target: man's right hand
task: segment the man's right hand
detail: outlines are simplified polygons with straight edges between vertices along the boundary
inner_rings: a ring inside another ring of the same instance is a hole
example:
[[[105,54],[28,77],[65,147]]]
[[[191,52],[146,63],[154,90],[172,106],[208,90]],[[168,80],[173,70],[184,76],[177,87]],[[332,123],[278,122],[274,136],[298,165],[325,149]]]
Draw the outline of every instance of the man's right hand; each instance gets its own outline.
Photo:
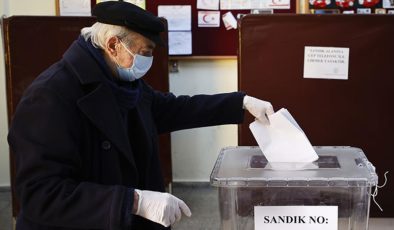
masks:
[[[272,106],[270,102],[261,100],[256,98],[245,95],[244,99],[243,100],[243,104],[244,108],[248,110],[255,118],[266,124],[270,124],[269,123],[268,115],[270,115],[274,113],[273,107]]]
[[[135,191],[138,195],[138,205],[137,210],[135,214],[167,227],[171,225],[180,220],[183,212],[186,216],[191,217],[191,212],[187,205],[183,201],[176,197],[168,193],[164,193],[144,190],[135,189]]]

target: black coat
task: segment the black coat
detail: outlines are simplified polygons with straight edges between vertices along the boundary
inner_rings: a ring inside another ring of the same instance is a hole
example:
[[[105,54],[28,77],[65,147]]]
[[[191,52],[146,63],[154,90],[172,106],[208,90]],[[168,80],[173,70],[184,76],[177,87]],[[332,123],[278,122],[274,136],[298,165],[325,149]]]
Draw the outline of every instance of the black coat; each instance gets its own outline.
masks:
[[[183,129],[215,125],[240,123],[243,119],[243,111],[242,107],[243,93],[233,93],[213,95],[180,96],[176,98],[173,94],[157,92],[141,80],[142,95],[134,112],[136,120],[128,126],[138,137],[138,143],[145,148],[143,152],[133,152],[129,137],[129,131],[122,122],[120,110],[113,92],[106,82],[103,70],[86,49],[74,42],[60,61],[54,64],[40,75],[26,91],[18,106],[10,128],[8,139],[16,160],[16,193],[21,206],[21,212],[17,221],[17,230],[70,229],[162,229],[159,225],[129,213],[133,203],[132,194],[135,188],[158,191],[164,190],[158,155],[158,134]],[[135,156],[144,162],[142,167],[136,165]],[[141,180],[140,175],[145,175]]]

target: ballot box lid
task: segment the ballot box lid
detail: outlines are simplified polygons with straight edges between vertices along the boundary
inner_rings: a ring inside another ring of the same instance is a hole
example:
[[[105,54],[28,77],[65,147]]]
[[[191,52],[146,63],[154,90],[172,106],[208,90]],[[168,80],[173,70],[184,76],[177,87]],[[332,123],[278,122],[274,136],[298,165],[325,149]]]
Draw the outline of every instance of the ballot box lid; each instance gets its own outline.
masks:
[[[317,187],[323,186],[336,187],[368,187],[375,186],[378,180],[378,176],[375,172],[375,167],[368,160],[363,151],[359,148],[344,146],[316,146],[314,147],[320,159],[310,163],[268,162],[259,147],[243,146],[239,147],[228,147],[221,150],[210,177],[211,185],[222,187],[239,187],[254,186],[277,187],[289,186],[298,187],[310,186]]]

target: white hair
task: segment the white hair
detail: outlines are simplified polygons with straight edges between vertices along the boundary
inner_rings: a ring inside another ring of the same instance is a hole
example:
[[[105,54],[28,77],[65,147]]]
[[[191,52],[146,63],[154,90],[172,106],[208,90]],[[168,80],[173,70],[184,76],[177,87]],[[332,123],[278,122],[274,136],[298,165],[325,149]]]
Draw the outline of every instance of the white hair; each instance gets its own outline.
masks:
[[[81,34],[87,42],[90,37],[92,43],[94,47],[98,48],[105,49],[107,41],[112,37],[117,37],[121,40],[128,44],[128,43],[132,42],[127,37],[130,33],[134,33],[133,32],[122,26],[106,24],[98,22],[97,22],[90,27],[86,27],[82,29],[81,30]]]

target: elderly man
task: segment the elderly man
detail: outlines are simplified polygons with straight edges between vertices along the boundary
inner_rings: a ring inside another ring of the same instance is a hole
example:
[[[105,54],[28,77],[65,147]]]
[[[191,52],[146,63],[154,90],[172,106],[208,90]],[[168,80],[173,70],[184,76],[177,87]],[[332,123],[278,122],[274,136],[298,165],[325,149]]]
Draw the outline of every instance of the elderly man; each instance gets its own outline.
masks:
[[[271,104],[248,96],[240,92],[213,95],[181,96],[177,97],[170,93],[163,93],[155,91],[141,79],[151,66],[153,59],[153,51],[156,45],[163,45],[159,35],[165,28],[157,17],[129,3],[108,1],[99,4],[92,10],[98,21],[91,27],[82,29],[80,37],[68,49],[61,60],[50,67],[39,76],[26,91],[19,104],[11,125],[8,140],[15,155],[17,171],[16,180],[16,192],[21,205],[21,211],[17,221],[17,230],[68,229],[164,229],[180,219],[182,214],[190,217],[191,213],[185,202],[165,192],[160,169],[158,153],[158,134],[183,129],[224,124],[235,124],[243,121],[244,107],[258,119],[266,119],[266,115],[273,112]]]

